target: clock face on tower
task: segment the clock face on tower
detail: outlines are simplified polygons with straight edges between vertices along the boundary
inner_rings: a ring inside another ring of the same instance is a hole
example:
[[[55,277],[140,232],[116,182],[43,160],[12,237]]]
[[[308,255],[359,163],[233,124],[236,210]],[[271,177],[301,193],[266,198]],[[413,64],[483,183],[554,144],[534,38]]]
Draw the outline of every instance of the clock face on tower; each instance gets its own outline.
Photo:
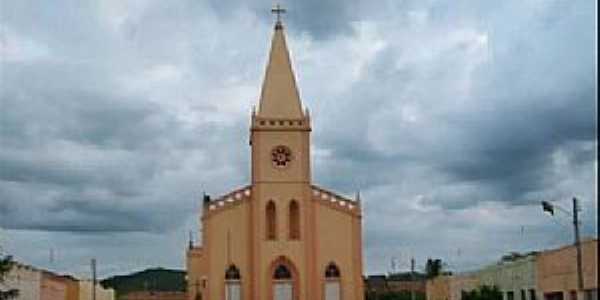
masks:
[[[292,154],[291,149],[286,146],[281,145],[274,147],[271,152],[271,156],[272,162],[274,167],[279,168],[283,168],[287,166],[288,166],[292,159]]]

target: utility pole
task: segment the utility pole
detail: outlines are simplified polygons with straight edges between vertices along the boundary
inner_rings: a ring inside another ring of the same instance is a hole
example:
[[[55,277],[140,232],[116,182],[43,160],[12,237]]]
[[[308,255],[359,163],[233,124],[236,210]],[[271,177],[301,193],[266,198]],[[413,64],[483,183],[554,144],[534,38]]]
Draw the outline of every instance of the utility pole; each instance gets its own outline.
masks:
[[[416,300],[415,287],[416,283],[415,276],[415,260],[413,256],[411,259],[411,277],[412,281],[411,286],[412,284],[411,291],[411,300]]]
[[[577,198],[573,197],[573,209],[572,213],[565,209],[559,206],[547,201],[542,201],[542,205],[543,211],[550,213],[552,216],[555,212],[555,208],[560,210],[567,214],[571,215],[573,217],[574,233],[575,238],[574,245],[576,249],[577,289],[580,296],[583,292],[584,288],[583,280],[582,259],[582,254],[580,237],[579,226],[579,211],[580,211]]]
[[[92,300],[96,300],[96,260],[97,259],[93,258],[91,260],[92,282],[92,290],[91,288],[92,296]]]
[[[584,289],[583,281],[582,266],[582,255],[580,238],[579,225],[579,218],[578,211],[579,213],[578,200],[574,196],[573,201],[573,218],[574,228],[575,240],[575,244],[577,255],[577,267],[578,285],[578,289],[581,294]]]

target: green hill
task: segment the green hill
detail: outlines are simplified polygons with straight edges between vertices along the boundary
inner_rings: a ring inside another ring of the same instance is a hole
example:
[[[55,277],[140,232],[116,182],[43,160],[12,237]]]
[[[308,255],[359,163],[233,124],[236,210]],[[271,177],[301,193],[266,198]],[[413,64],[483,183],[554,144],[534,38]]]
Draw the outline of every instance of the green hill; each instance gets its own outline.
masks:
[[[113,276],[100,281],[101,285],[106,288],[112,288],[115,290],[117,297],[133,291],[185,291],[185,280],[186,272],[181,270],[174,270],[159,268],[154,268],[126,275]]]

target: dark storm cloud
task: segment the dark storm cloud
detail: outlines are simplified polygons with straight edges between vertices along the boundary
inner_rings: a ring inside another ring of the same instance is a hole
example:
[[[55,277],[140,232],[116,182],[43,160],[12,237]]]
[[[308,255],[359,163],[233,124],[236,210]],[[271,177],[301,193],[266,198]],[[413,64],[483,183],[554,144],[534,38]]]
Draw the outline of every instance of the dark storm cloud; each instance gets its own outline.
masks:
[[[351,34],[352,28],[351,24],[367,16],[370,10],[380,9],[372,7],[368,1],[360,0],[343,1],[331,0],[309,0],[307,1],[283,1],[279,3],[287,12],[282,16],[289,29],[295,32],[306,32],[317,39],[325,39],[340,34]],[[250,11],[254,14],[263,22],[271,24],[275,17],[271,13],[271,3],[263,1],[241,1],[231,0],[223,1],[209,0],[213,9],[223,18],[234,18],[238,12],[246,9]]]

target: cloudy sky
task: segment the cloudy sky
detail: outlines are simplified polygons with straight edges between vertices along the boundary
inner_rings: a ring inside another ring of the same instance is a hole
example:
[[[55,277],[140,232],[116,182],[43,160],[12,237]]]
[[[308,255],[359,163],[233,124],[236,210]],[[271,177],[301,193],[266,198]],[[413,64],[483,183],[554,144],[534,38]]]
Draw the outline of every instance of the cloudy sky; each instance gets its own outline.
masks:
[[[490,263],[509,251],[526,251],[553,247],[573,241],[568,215],[559,213],[553,218],[542,213],[539,200],[550,200],[569,209],[572,195],[581,198],[584,235],[597,235],[597,137],[596,1],[531,0],[497,1],[283,1],[288,41],[303,101],[313,116],[313,178],[318,184],[351,196],[359,189],[363,197],[366,273],[388,272],[393,258],[399,271],[407,269],[412,255],[421,267],[427,257],[441,257],[451,270],[466,270]],[[90,257],[97,257],[101,276],[158,266],[182,268],[189,229],[198,237],[198,208],[203,190],[215,196],[249,182],[248,126],[251,107],[257,103],[272,31],[271,1],[198,0],[74,1],[0,1],[0,246],[23,262],[86,277]]]

